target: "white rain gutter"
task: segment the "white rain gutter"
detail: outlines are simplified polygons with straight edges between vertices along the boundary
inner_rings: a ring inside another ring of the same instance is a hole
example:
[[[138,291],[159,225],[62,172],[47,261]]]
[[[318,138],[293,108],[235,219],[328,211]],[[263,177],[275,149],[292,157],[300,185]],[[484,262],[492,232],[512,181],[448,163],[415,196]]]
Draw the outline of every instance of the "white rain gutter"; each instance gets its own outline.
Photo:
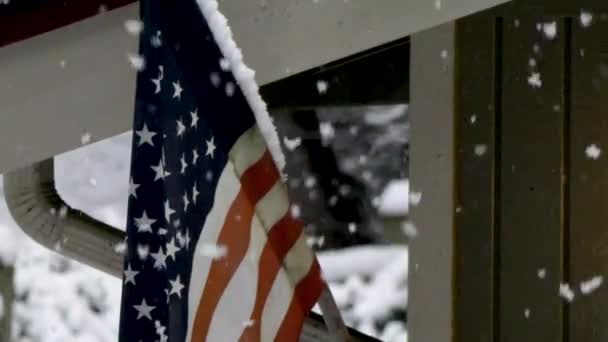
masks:
[[[24,232],[38,243],[64,256],[78,261],[119,278],[123,275],[123,256],[125,232],[97,220],[78,210],[71,208],[56,191],[54,175],[54,159],[48,159],[30,166],[4,173],[4,188],[7,206],[15,221]],[[325,290],[320,299],[319,305],[324,313],[324,319],[330,331],[319,320],[308,318],[303,329],[300,341],[309,342],[367,341],[372,342],[376,340],[351,330],[351,339],[346,338],[339,312],[330,292]]]
[[[69,207],[56,191],[54,176],[54,159],[48,159],[28,167],[8,172],[4,176],[4,190],[8,208],[15,221],[24,232],[38,243],[65,256],[79,261],[116,277],[122,277],[123,261],[124,256],[117,247],[124,242],[125,232],[96,220],[83,212]]]

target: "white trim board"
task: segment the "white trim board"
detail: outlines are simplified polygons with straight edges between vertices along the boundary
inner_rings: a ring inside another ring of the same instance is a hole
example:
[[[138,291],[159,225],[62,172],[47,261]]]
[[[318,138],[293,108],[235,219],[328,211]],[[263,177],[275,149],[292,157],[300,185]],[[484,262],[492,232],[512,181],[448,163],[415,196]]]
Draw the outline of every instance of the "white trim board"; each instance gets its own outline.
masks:
[[[126,54],[137,50],[137,40],[124,31],[124,20],[137,17],[137,4],[133,4],[21,42],[0,48],[0,173],[35,162],[81,146],[81,133],[90,132],[91,143],[129,130],[132,120],[135,74],[128,66]],[[246,63],[256,71],[256,78],[260,84],[265,84],[288,76],[409,35],[414,32],[429,28],[507,1],[503,0],[323,0],[316,1],[282,0],[244,1],[239,0],[222,0],[220,8],[229,20],[237,42],[243,50]]]

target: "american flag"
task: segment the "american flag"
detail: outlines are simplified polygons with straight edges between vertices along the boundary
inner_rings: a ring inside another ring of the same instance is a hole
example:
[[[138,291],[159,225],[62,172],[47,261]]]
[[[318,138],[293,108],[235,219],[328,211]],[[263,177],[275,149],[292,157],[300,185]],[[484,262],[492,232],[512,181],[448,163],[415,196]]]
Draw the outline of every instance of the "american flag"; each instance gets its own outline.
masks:
[[[251,98],[237,73],[234,53],[225,58],[218,40],[227,38],[211,27],[224,23],[214,7],[215,0],[143,0],[140,5],[143,22],[139,55],[131,56],[133,64],[140,69],[137,80],[127,232],[127,254],[125,261],[119,341],[297,341],[304,319],[325,288],[314,253],[307,246],[301,223],[292,217],[285,189],[278,170],[257,125]]]

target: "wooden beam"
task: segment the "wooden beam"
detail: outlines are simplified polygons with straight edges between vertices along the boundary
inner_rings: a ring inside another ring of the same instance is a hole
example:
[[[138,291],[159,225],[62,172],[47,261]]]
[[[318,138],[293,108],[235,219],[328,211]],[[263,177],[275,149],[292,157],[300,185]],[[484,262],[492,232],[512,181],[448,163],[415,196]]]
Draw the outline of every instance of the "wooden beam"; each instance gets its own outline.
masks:
[[[461,19],[457,23],[456,71],[456,93],[455,110],[456,114],[455,183],[456,205],[454,247],[455,251],[454,260],[454,340],[461,342],[493,342],[497,327],[494,312],[497,305],[496,294],[498,288],[496,267],[497,263],[496,212],[498,189],[496,185],[496,169],[499,156],[497,152],[499,119],[497,106],[500,106],[500,89],[496,86],[500,53],[495,49],[501,44],[500,33],[501,22],[491,13],[485,12]]]
[[[21,0],[17,1],[11,1],[7,4],[3,4],[0,13],[0,48],[6,45],[30,38],[77,22],[94,16],[109,10],[115,9],[129,4],[135,2],[135,0],[48,0],[44,1],[28,0]]]
[[[414,34],[411,38],[411,56],[410,77],[411,99],[409,108],[411,121],[410,160],[410,191],[422,193],[422,199],[419,205],[411,208],[412,221],[417,225],[420,233],[410,244],[410,262],[408,320],[409,337],[412,341],[443,342],[452,341],[454,316],[453,297],[453,250],[455,206],[454,201],[454,134],[456,125],[454,108],[455,100],[455,74],[454,63],[456,23],[449,23],[420,33]]]
[[[605,226],[608,221],[608,184],[607,180],[608,160],[608,118],[606,110],[608,104],[608,23],[602,19],[593,6],[589,11],[595,15],[589,27],[581,25],[576,15],[571,20],[571,43],[566,50],[571,61],[571,70],[566,70],[571,85],[570,114],[570,146],[566,152],[570,154],[568,169],[568,189],[570,196],[566,209],[570,214],[567,233],[568,240],[565,246],[569,255],[566,266],[568,271],[568,281],[575,288],[576,298],[569,306],[568,341],[595,341],[608,340],[608,288],[605,284],[608,280],[608,231]],[[603,277],[603,284],[595,291],[583,295],[580,285],[598,276]],[[594,144],[602,151],[598,159],[591,158],[585,151]]]
[[[409,36],[397,41],[336,61],[266,85],[261,87],[261,94],[270,108],[275,109],[288,108],[293,109],[312,108],[324,106],[349,106],[383,104],[401,104],[409,102],[409,57],[410,51]],[[320,92],[317,82],[326,82],[327,88],[326,92]]]

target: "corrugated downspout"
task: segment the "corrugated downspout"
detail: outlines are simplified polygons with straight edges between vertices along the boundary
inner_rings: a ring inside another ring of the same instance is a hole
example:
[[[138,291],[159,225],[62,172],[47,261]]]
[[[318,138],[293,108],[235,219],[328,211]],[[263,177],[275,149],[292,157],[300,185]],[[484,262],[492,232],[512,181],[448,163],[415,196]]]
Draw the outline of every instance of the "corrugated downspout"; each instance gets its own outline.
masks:
[[[8,208],[15,221],[26,234],[42,245],[72,259],[79,261],[121,279],[123,271],[123,256],[125,232],[97,220],[78,210],[69,207],[56,191],[54,176],[54,159],[48,159],[31,166],[9,172],[4,175],[4,190]],[[337,307],[330,292],[326,289],[320,299],[319,304],[324,313],[326,323],[329,330],[315,318],[307,318],[300,340],[301,342],[346,341],[378,341],[372,338],[346,328],[343,324]],[[352,337],[348,336],[348,329]]]
[[[11,214],[16,222],[25,233],[40,244],[65,256],[79,261],[117,277],[122,277],[123,259],[122,249],[117,247],[124,242],[125,233],[116,228],[103,223],[89,216],[83,212],[72,208],[67,205],[56,191],[54,177],[54,163],[52,158],[30,166],[9,172],[4,175],[4,188],[7,205]]]

